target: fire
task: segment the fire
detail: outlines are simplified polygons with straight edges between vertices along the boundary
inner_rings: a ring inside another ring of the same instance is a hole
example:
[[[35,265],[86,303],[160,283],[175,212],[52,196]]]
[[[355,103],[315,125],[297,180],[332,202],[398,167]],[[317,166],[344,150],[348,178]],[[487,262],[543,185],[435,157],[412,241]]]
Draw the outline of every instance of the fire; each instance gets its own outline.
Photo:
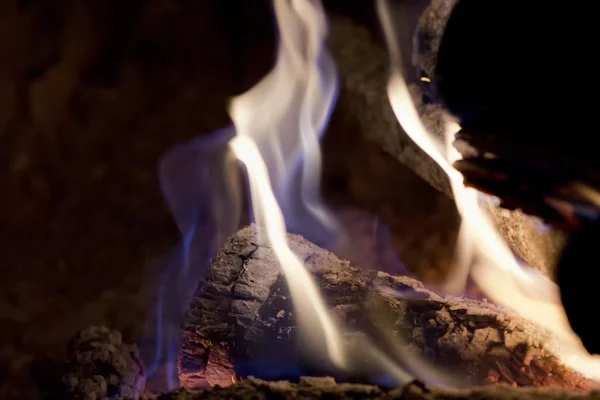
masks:
[[[337,94],[337,73],[332,58],[325,48],[327,29],[325,13],[319,0],[273,0],[280,38],[277,61],[272,71],[249,91],[233,99],[229,111],[237,132],[230,144],[231,151],[246,167],[251,193],[253,214],[257,224],[263,230],[285,274],[303,336],[307,338],[314,351],[325,351],[336,367],[346,371],[354,369],[354,360],[346,353],[340,330],[329,315],[323,299],[309,272],[288,246],[286,232],[288,228],[314,241],[337,239],[340,233],[337,222],[321,202],[319,193],[321,162],[319,139],[326,125]],[[391,358],[366,341],[360,345],[368,350],[362,355],[382,367],[397,384],[404,384],[414,379]]]
[[[388,45],[392,71],[388,86],[388,95],[394,112],[400,124],[413,141],[423,149],[447,174],[451,182],[457,207],[462,217],[462,225],[458,243],[459,261],[452,281],[448,283],[448,288],[459,291],[463,286],[469,273],[494,302],[511,308],[535,323],[552,331],[560,338],[560,348],[555,349],[556,355],[561,358],[566,365],[595,380],[600,380],[600,359],[589,354],[583,347],[580,340],[570,327],[560,299],[557,286],[535,270],[519,264],[508,247],[496,231],[485,211],[484,204],[491,201],[473,189],[464,187],[461,174],[451,166],[460,156],[451,144],[453,136],[460,128],[456,122],[448,119],[446,131],[446,143],[436,139],[426,129],[421,121],[402,74],[402,59],[394,23],[391,16],[391,6],[389,0],[378,0],[377,5],[378,12]]]
[[[208,142],[199,144],[205,165],[199,172],[197,163],[192,164],[206,182],[213,184],[226,172],[223,163],[211,163],[206,156],[213,146],[228,149],[246,167],[255,222],[267,239],[285,274],[294,304],[299,326],[313,348],[325,353],[338,368],[351,370],[353,361],[342,340],[342,332],[330,315],[318,288],[303,263],[288,246],[286,233],[288,229],[318,243],[336,238],[340,232],[337,222],[322,203],[319,194],[321,161],[319,138],[323,133],[337,96],[337,72],[332,58],[325,48],[327,22],[320,0],[272,0],[279,31],[278,55],[274,69],[249,91],[233,99],[228,109],[236,130],[233,139],[218,132],[216,143]],[[446,173],[450,179],[458,208],[463,218],[458,245],[458,261],[451,281],[447,283],[447,289],[456,293],[461,292],[470,274],[495,302],[513,308],[525,317],[554,332],[562,340],[556,353],[567,365],[593,378],[600,379],[600,362],[588,354],[570,328],[555,285],[540,274],[519,264],[493,227],[481,203],[489,200],[462,184],[462,175],[451,166],[461,155],[450,144],[460,126],[448,119],[446,141],[434,138],[423,126],[401,71],[401,57],[387,0],[377,0],[378,11],[389,46],[393,67],[388,89],[389,98],[398,121],[409,135]],[[367,342],[363,347],[361,355],[380,366],[400,384],[409,382],[413,378],[388,354]],[[187,220],[190,199],[174,197],[169,200],[173,207],[186,207],[186,213],[176,214],[187,223],[180,226],[189,245],[199,229]],[[410,359],[410,368],[431,380],[437,378],[434,370],[420,360]],[[237,219],[226,205],[219,204],[219,222]],[[177,277],[177,282],[197,282],[185,268]],[[223,190],[218,200],[234,202],[233,190]],[[176,152],[167,166],[175,167],[182,155]],[[190,265],[189,249],[185,248],[184,266]],[[176,175],[177,168],[162,168],[170,175]],[[194,255],[198,260],[203,253]]]
[[[265,228],[268,239],[284,271],[302,324],[312,320],[316,317],[325,336],[326,344],[330,359],[337,365],[341,367],[345,365],[344,356],[337,330],[327,313],[324,303],[312,279],[303,264],[289,248],[286,238],[286,228],[284,218],[272,190],[268,172],[265,164],[256,145],[249,136],[239,136],[231,142],[232,149],[240,161],[244,163],[248,171],[253,202],[253,209],[258,225]]]
[[[233,99],[229,110],[238,135],[230,142],[230,147],[237,158],[245,165],[249,178],[254,217],[258,226],[262,227],[280,263],[288,282],[301,328],[309,334],[312,344],[326,349],[330,359],[341,369],[347,364],[338,330],[328,313],[318,289],[303,264],[288,246],[286,236],[286,223],[294,226],[295,231],[302,230],[301,223],[312,221],[313,225],[333,233],[337,224],[319,200],[320,151],[319,142],[337,93],[336,71],[331,56],[322,48],[328,27],[319,0],[274,0],[274,7],[280,34],[280,43],[277,61],[273,70],[251,90]]]

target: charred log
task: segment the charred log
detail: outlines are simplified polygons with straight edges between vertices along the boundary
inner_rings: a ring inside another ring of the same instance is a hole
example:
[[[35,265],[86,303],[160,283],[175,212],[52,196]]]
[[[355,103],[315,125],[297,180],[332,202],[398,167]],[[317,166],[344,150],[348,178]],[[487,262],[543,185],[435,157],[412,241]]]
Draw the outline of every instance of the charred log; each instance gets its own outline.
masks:
[[[501,385],[490,387],[479,387],[466,390],[454,391],[432,388],[417,382],[408,385],[404,388],[392,389],[369,385],[344,383],[336,383],[332,378],[304,378],[298,383],[293,383],[286,381],[269,382],[257,379],[250,379],[225,388],[220,387],[200,392],[190,392],[182,390],[158,396],[158,400],[182,400],[255,399],[320,399],[325,398],[333,400],[367,399],[372,400],[513,400],[593,400],[600,399],[600,393],[578,394],[559,390],[519,389],[505,385]]]
[[[435,85],[446,106],[459,118],[464,129],[458,136],[458,148],[466,159],[456,166],[465,176],[467,184],[501,198],[508,209],[520,208],[528,213],[539,216],[560,228],[576,228],[580,220],[597,217],[600,208],[573,189],[573,184],[582,182],[596,189],[600,188],[599,166],[595,146],[586,145],[590,128],[596,124],[588,102],[579,100],[593,90],[593,80],[575,86],[569,82],[580,70],[578,63],[567,57],[556,56],[556,40],[572,43],[570,51],[591,46],[589,29],[594,23],[578,19],[576,26],[555,30],[554,20],[570,21],[568,15],[576,8],[549,7],[545,10],[550,18],[538,19],[538,7],[524,7],[516,13],[511,5],[502,1],[480,2],[468,0],[457,4],[448,20],[435,65]],[[585,52],[578,61],[588,66],[595,62]],[[553,76],[554,83],[535,77],[541,69],[546,76]]]
[[[420,282],[407,277],[395,277],[379,272],[365,272],[296,235],[288,235],[288,242],[291,248],[305,263],[323,294],[332,317],[348,328],[344,338],[349,346],[366,336],[372,338],[380,350],[393,355],[397,362],[411,371],[410,359],[403,358],[408,354],[426,358],[449,374],[459,370],[467,385],[506,383],[511,385],[582,390],[591,388],[593,383],[563,364],[552,352],[561,345],[551,333],[530,323],[512,312],[487,303],[461,298],[443,298],[424,288]],[[182,386],[188,389],[201,389],[217,385],[225,386],[250,375],[268,379],[297,377],[303,374],[331,375],[333,370],[326,367],[318,370],[306,365],[299,351],[299,337],[289,291],[273,251],[257,233],[255,227],[246,227],[229,239],[215,257],[211,266],[212,275],[200,284],[183,323],[179,359],[179,374]],[[398,340],[390,341],[380,332],[388,332]]]
[[[386,89],[389,70],[385,48],[366,29],[346,19],[337,17],[331,19],[331,39],[330,48],[336,59],[341,77],[342,93],[338,106],[346,117],[354,120],[353,126],[357,127],[367,139],[380,145],[382,149],[410,168],[431,185],[449,197],[453,196],[447,176],[441,168],[414,143],[398,124],[390,105]],[[494,223],[513,251],[535,268],[540,270],[552,279],[554,275],[554,266],[565,241],[564,234],[554,228],[545,234],[539,231],[538,224],[517,209],[510,210],[494,207],[491,212]],[[434,79],[435,63],[443,34],[454,0],[434,0],[422,16],[417,32],[416,66],[422,77]],[[437,96],[434,83],[427,80],[409,83],[418,109],[425,126],[441,140],[444,136],[442,118],[444,110]],[[526,211],[532,211],[523,205]]]
[[[70,342],[68,348],[68,358],[66,362],[62,386],[57,398],[66,399],[94,399],[98,398],[109,399],[138,398],[143,392],[145,385],[145,371],[135,345],[130,345],[123,343],[121,333],[101,326],[94,326],[80,331]]]
[[[455,163],[455,167],[463,174],[467,185],[500,198],[502,207],[513,210],[518,208],[529,214],[538,216],[554,226],[563,230],[574,231],[583,221],[597,218],[599,211],[594,201],[587,196],[585,191],[581,191],[583,181],[588,188],[600,188],[600,177],[596,171],[575,160],[570,159],[560,152],[545,149],[540,146],[525,142],[487,128],[463,128],[456,136],[455,146],[463,155],[464,159]]]

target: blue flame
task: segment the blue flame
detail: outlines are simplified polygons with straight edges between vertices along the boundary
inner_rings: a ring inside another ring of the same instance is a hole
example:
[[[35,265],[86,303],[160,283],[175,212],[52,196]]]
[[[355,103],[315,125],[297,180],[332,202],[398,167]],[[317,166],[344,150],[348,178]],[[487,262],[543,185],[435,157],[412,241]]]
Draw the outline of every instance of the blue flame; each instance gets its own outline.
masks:
[[[196,138],[173,149],[165,156],[160,165],[160,181],[164,196],[182,236],[182,241],[161,263],[158,278],[158,292],[154,306],[148,319],[149,323],[141,349],[148,369],[148,376],[162,390],[170,390],[179,386],[176,364],[179,345],[179,328],[197,286],[209,269],[210,259],[225,238],[234,233],[239,227],[241,211],[241,189],[238,165],[229,152],[228,144],[236,132],[231,126],[208,135]]]
[[[276,198],[283,212],[288,230],[302,235],[323,247],[332,248],[338,238],[338,228],[323,206],[320,194],[320,156],[319,141],[325,130],[338,94],[338,78],[333,60],[324,47],[324,30],[315,37],[310,35],[299,15],[295,15],[283,25],[277,20],[278,58],[271,76],[270,86],[263,80],[250,91],[261,92],[270,87],[265,96],[252,101],[248,124],[253,126],[252,135],[268,168]],[[210,259],[226,237],[232,235],[239,227],[242,200],[239,170],[229,151],[228,143],[237,134],[232,126],[180,145],[167,154],[160,166],[160,179],[164,195],[182,235],[182,242],[162,263],[158,295],[147,336],[142,352],[148,356],[149,375],[160,376],[163,390],[178,387],[178,380],[176,368],[179,343],[179,327],[199,282],[209,269]],[[292,4],[291,14],[299,13],[294,7],[311,6],[316,17],[322,12],[320,0],[311,0],[303,4]],[[314,67],[318,72],[305,76],[305,71]],[[304,78],[292,80],[301,71]],[[273,2],[276,7],[285,4]],[[317,22],[326,25],[325,19]]]

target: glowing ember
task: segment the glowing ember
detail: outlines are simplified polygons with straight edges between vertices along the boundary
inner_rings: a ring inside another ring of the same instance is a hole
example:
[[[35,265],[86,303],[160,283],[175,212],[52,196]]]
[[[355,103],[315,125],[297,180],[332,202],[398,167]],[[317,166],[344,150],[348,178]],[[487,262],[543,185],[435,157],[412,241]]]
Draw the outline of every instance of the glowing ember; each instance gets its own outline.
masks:
[[[460,289],[469,273],[481,287],[495,302],[512,308],[528,319],[551,330],[561,338],[560,348],[553,349],[555,353],[570,367],[593,379],[600,380],[600,360],[586,352],[577,336],[570,328],[558,294],[558,288],[544,276],[526,266],[520,266],[510,250],[496,231],[480,203],[490,201],[473,189],[464,187],[461,176],[451,165],[461,156],[451,147],[451,141],[459,127],[456,123],[448,121],[446,143],[433,137],[423,125],[411,97],[402,73],[402,62],[397,33],[391,14],[391,3],[387,0],[378,0],[377,6],[379,15],[386,37],[391,58],[392,72],[388,87],[388,93],[393,110],[399,122],[407,134],[447,173],[452,185],[456,203],[463,219],[461,232],[458,243],[459,261],[453,283],[449,281],[449,288],[456,290]]]

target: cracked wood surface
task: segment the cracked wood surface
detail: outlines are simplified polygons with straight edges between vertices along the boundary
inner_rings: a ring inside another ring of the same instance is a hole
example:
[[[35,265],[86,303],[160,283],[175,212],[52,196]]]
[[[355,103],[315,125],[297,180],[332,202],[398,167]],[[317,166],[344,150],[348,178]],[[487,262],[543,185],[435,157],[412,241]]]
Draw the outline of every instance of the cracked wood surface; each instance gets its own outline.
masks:
[[[591,388],[593,383],[562,364],[553,354],[561,344],[549,333],[509,311],[488,303],[459,298],[443,298],[424,288],[420,282],[408,277],[395,277],[382,272],[364,271],[296,235],[289,234],[288,239],[289,246],[307,266],[323,295],[332,316],[346,326],[345,343],[351,343],[365,333],[376,339],[380,350],[397,356],[397,361],[411,369],[411,360],[403,357],[408,354],[424,356],[449,374],[460,371],[456,381],[466,385],[506,383],[516,386],[552,387],[582,390]],[[179,359],[179,373],[182,386],[188,389],[201,389],[216,385],[227,386],[237,379],[252,375],[264,378],[299,376],[307,370],[299,353],[298,331],[288,289],[273,251],[253,226],[242,229],[229,239],[212,260],[211,277],[200,283],[183,323]],[[396,348],[382,337],[374,337],[384,331],[392,333],[396,346],[403,339],[402,348]],[[332,375],[332,370],[325,365],[321,371],[309,370],[312,375]]]

